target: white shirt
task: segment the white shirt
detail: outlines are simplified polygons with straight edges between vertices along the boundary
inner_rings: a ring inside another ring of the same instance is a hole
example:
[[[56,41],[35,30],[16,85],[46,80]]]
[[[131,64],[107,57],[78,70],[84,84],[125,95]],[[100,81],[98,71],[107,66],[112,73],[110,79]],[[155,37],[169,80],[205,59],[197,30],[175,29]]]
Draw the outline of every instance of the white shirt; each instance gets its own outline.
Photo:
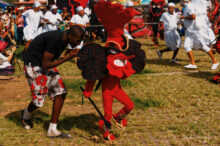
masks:
[[[178,14],[176,13],[171,14],[168,12],[164,12],[161,17],[160,20],[160,21],[164,22],[164,30],[166,31],[170,31],[175,30],[177,29],[177,25],[178,19],[179,21]]]
[[[50,31],[53,30],[58,30],[58,26],[60,22],[57,20],[63,21],[63,20],[60,14],[58,13],[54,14],[51,12],[49,12],[45,14],[45,19],[46,19],[53,24],[56,24],[54,26],[50,24],[48,24],[48,28]]]
[[[194,20],[184,19],[184,25],[187,29],[188,32],[194,32],[195,30],[195,21]],[[194,6],[193,5],[189,3],[185,8],[184,11],[183,15],[185,16],[189,16],[195,14],[196,14],[196,10]]]
[[[80,15],[76,14],[75,16],[74,14],[70,21],[71,22],[77,24],[85,25],[89,23],[89,19],[87,15],[85,14],[82,18]]]
[[[31,27],[33,29],[37,29],[39,25],[41,18],[44,18],[44,16],[42,12],[40,11],[36,12],[32,9],[25,11],[22,15],[26,17],[26,19],[27,27]]]
[[[6,61],[9,59],[0,53],[0,69],[6,68],[7,67],[12,65],[9,63],[9,61]]]

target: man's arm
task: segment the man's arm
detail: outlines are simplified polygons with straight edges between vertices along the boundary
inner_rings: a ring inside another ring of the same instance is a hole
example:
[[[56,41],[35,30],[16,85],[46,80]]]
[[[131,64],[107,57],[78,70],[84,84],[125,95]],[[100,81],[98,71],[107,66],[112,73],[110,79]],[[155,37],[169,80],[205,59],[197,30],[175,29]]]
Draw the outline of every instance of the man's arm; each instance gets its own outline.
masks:
[[[55,55],[46,51],[43,56],[42,64],[42,68],[45,69],[50,69],[55,67],[71,59],[77,55],[78,51],[76,52],[75,52],[72,50],[71,50],[68,55],[64,58],[59,59],[54,61],[50,61],[53,59],[54,56]]]
[[[195,14],[191,14],[193,15],[185,16],[181,15],[180,18],[181,19],[196,20],[194,19],[196,19],[196,15]]]

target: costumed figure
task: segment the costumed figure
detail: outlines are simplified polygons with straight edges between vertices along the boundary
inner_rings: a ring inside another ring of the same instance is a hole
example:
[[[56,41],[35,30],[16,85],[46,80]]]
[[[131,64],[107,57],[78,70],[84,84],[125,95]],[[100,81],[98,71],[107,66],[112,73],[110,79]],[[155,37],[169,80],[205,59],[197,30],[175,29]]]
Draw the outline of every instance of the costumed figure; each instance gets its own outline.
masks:
[[[134,38],[142,37],[147,35],[148,36],[150,31],[144,23],[144,21],[143,16],[141,12],[138,11],[140,10],[134,9],[135,13],[135,17],[127,24],[125,26],[125,34],[128,34],[128,37],[129,39]],[[131,2],[127,2],[129,3],[126,3],[125,7],[132,7],[135,5]],[[130,34],[130,38],[129,36]]]
[[[220,29],[218,32],[218,36],[216,40],[216,45],[215,43],[214,47],[219,54],[220,54]],[[219,72],[212,78],[214,79],[210,80],[216,84],[220,84],[220,72]]]
[[[123,36],[124,32],[123,28],[125,24],[129,22],[134,16],[134,12],[132,8],[126,8],[125,10],[121,4],[112,4],[111,2],[103,1],[99,1],[95,6],[95,11],[100,21],[104,26],[108,34],[108,38],[107,42],[104,47],[98,44],[93,43],[85,46],[79,51],[77,64],[78,68],[82,70],[82,75],[87,81],[85,87],[84,96],[90,98],[92,93],[93,88],[96,80],[100,80],[102,83],[102,93],[104,112],[104,116],[105,120],[111,123],[111,119],[115,122],[118,127],[122,129],[126,129],[127,121],[124,117],[134,108],[134,104],[128,96],[123,90],[120,84],[120,79],[125,79],[135,73],[138,73],[144,69],[145,63],[145,52],[141,48],[141,44],[134,40],[129,40]],[[110,133],[110,129],[107,128],[104,121],[100,119],[99,124],[99,128],[103,133],[103,137],[106,142],[112,143],[115,139],[114,135]],[[112,112],[112,106],[114,97],[125,106],[118,112],[114,114]]]
[[[163,39],[163,31],[160,31],[160,32],[158,30],[159,20],[164,11],[163,7],[165,4],[165,0],[152,0],[150,4],[150,8],[149,21],[152,23],[153,37],[154,46],[158,46],[159,44],[157,37],[158,33],[158,31],[160,34],[161,39]]]

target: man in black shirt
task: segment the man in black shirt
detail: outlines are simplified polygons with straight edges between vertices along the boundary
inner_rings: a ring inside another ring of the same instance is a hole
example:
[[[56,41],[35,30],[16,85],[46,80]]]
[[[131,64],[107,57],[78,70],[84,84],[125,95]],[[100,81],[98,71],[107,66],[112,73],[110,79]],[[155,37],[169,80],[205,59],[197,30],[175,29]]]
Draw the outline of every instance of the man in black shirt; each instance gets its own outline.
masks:
[[[83,29],[79,26],[76,25],[71,27],[68,31],[64,32],[58,31],[52,31],[44,33],[36,37],[30,44],[27,50],[23,53],[24,67],[24,72],[30,86],[31,90],[32,101],[29,105],[24,111],[22,117],[22,122],[25,129],[29,129],[33,127],[31,120],[31,112],[32,112],[42,106],[43,106],[46,95],[47,93],[53,101],[53,108],[51,121],[49,127],[47,134],[48,137],[53,137],[70,138],[70,134],[62,133],[56,129],[57,123],[64,101],[67,91],[63,83],[63,81],[58,71],[55,67],[71,59],[77,55],[78,50],[70,50],[68,54],[63,58],[59,58],[62,53],[66,48],[68,44],[73,48],[79,44],[84,37],[84,33]]]

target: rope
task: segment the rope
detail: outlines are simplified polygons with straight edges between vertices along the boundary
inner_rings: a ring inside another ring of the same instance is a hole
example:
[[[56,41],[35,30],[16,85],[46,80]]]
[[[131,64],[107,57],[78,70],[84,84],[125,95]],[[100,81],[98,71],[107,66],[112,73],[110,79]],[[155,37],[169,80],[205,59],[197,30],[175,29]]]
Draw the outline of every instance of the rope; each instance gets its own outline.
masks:
[[[91,25],[86,28],[95,27],[105,27],[102,25]],[[155,24],[159,24],[157,23],[143,23],[142,24],[148,25]]]

